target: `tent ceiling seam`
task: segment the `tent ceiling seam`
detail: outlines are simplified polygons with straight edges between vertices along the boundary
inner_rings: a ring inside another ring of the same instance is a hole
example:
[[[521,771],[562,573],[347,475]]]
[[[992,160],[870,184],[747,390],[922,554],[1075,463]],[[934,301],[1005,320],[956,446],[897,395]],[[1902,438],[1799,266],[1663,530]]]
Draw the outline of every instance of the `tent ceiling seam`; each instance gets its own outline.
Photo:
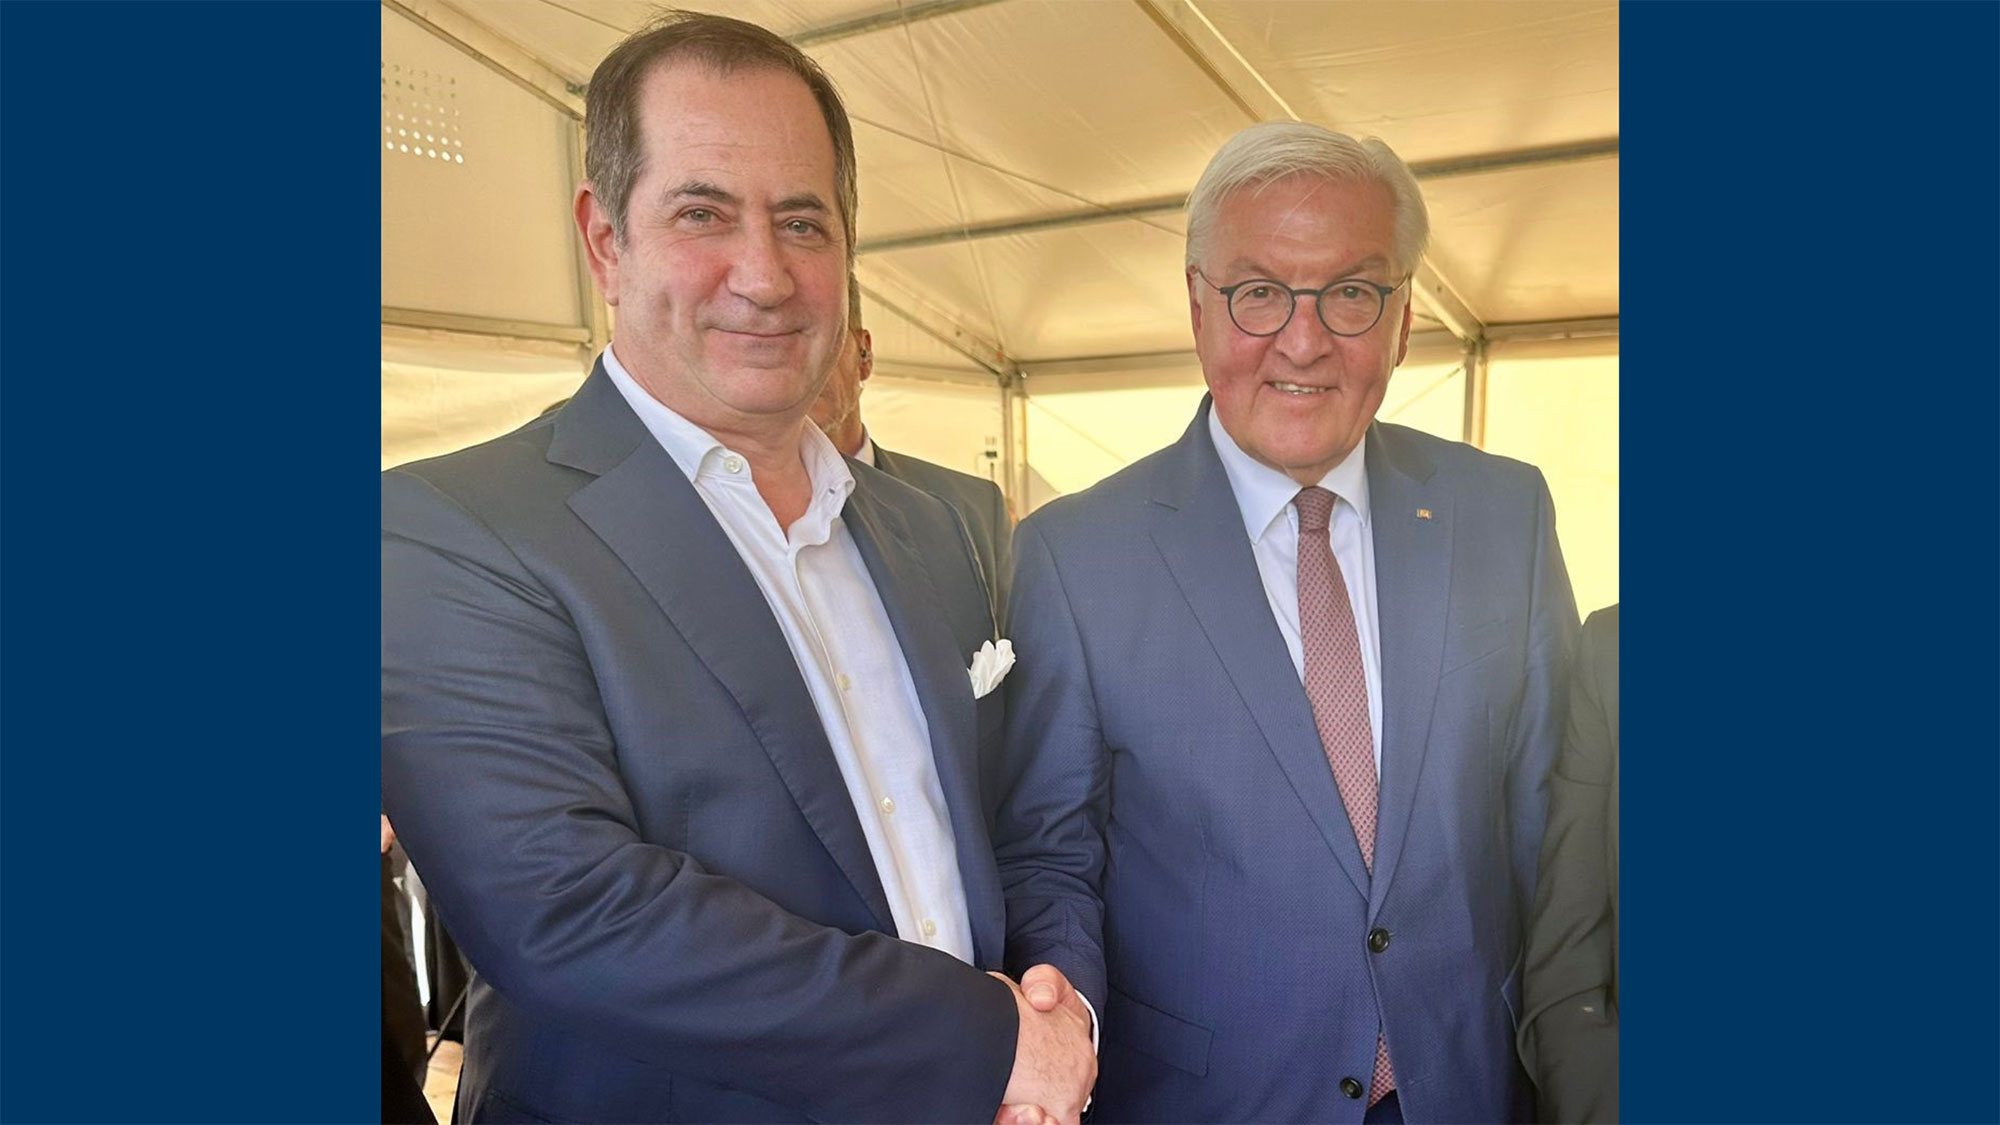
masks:
[[[617,32],[622,36],[630,34],[635,28],[624,27],[590,13],[577,7],[562,3],[557,0],[538,0],[544,5],[607,29]]]
[[[941,151],[943,132],[929,76],[918,51],[911,25],[904,22],[902,29],[913,72],[924,100],[925,115]],[[977,248],[968,243],[967,249],[991,330],[989,338],[996,342],[1004,354],[1006,341],[1000,327],[1000,320],[984,261]],[[954,212],[963,227],[967,220],[967,212],[962,191],[950,157],[941,153],[940,157],[951,194]]]
[[[1103,203],[1059,186],[1035,178],[935,140],[930,140],[872,119],[851,115],[851,120],[868,125],[897,137],[947,155],[1039,189],[1073,199],[1091,209],[1116,209],[1124,205]],[[1162,224],[1148,222],[1140,218],[1146,225],[1177,236],[1180,232]],[[1179,203],[1174,203],[1170,209],[1178,209]],[[864,246],[856,252],[866,252]]]

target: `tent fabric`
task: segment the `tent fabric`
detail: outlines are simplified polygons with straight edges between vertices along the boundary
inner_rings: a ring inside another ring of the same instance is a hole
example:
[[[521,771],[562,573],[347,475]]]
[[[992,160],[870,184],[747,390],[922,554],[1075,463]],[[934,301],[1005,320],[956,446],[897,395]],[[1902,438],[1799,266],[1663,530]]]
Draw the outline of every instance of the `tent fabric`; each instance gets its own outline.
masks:
[[[1467,434],[1466,354],[1444,330],[1467,315],[1489,331],[1484,446],[1541,465],[1550,476],[1583,606],[1617,596],[1618,6],[1593,0],[1132,0],[971,0],[918,4],[862,0],[733,0],[721,9],[796,39],[836,80],[854,121],[861,189],[856,271],[878,364],[864,410],[884,442],[936,461],[1005,476],[990,456],[1008,438],[1002,376],[1021,375],[1028,493],[1012,498],[1019,512],[1085,485],[1178,435],[1201,391],[1187,315],[1181,200],[1219,144],[1251,121],[1290,116],[1385,139],[1419,170],[1434,229],[1416,325],[1422,345],[1393,381],[1383,415],[1453,438]],[[599,328],[569,215],[581,139],[574,99],[605,52],[657,10],[639,0],[386,0],[383,10],[383,462],[431,454],[517,426],[580,379]],[[1561,334],[1581,320],[1599,324],[1580,352],[1529,359],[1525,337]],[[441,157],[401,152],[398,114],[423,120]],[[433,331],[421,357],[395,331],[412,313]],[[536,69],[520,82],[495,69]]]

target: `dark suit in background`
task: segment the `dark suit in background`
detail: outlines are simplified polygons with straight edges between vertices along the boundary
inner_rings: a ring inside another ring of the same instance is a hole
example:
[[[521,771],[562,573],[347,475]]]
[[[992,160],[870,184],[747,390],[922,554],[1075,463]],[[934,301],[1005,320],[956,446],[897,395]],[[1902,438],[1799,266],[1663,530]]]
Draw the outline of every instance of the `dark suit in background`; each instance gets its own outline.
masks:
[[[1012,521],[1003,492],[994,482],[908,455],[893,453],[876,444],[874,448],[876,469],[943,499],[963,517],[990,593],[995,621],[1003,624],[1011,573],[1011,545]]]
[[[382,1086],[384,1122],[404,1125],[412,1121],[432,1125],[436,1122],[421,1091],[428,1064],[426,1023],[408,943],[409,902],[396,882],[396,869],[406,865],[398,849],[381,853],[381,1002],[383,1067]]]
[[[1525,986],[1526,1014],[1518,1037],[1521,1054],[1539,1088],[1542,1120],[1562,1123],[1618,1121],[1619,607],[1595,611],[1584,625],[1570,698],[1570,712],[1561,752],[1550,776],[1548,824],[1540,862],[1541,874],[1529,939]]]

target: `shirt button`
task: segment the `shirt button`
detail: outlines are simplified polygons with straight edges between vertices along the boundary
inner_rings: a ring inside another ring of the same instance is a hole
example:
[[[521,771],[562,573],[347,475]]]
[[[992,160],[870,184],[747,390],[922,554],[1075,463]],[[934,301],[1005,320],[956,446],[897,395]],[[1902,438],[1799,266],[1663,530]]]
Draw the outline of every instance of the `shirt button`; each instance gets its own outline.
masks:
[[[724,458],[723,465],[725,471],[731,474],[738,474],[742,469],[744,464],[741,458],[735,455],[731,455]]]
[[[839,673],[836,678],[836,682],[840,691],[845,692],[849,691],[851,687],[851,680],[845,673]]]
[[[895,803],[892,798],[885,796],[880,799],[879,806],[882,812],[886,815],[893,814],[895,810]]]
[[[933,920],[927,918],[922,921],[921,926],[922,931],[925,937],[934,937],[937,931],[937,926]]]

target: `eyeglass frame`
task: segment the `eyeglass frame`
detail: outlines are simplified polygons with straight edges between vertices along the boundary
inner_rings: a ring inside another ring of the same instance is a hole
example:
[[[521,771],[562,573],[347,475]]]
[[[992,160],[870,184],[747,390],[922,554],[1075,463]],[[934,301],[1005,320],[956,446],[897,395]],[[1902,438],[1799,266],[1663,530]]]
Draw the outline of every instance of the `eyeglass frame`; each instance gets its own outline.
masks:
[[[1410,283],[1411,277],[1407,276],[1394,286],[1386,286],[1358,277],[1337,279],[1318,289],[1289,287],[1272,278],[1252,277],[1226,287],[1218,285],[1198,267],[1190,267],[1193,272],[1225,298],[1225,307],[1233,326],[1246,335],[1255,338],[1270,338],[1282,333],[1296,313],[1299,298],[1309,296],[1313,298],[1316,318],[1329,333],[1344,338],[1357,338],[1366,335],[1378,326],[1386,309],[1388,297]],[[1320,305],[1320,298],[1327,292],[1337,287],[1352,284],[1365,285],[1377,292],[1379,300],[1377,314],[1367,327],[1352,333],[1340,331],[1327,323]],[[1285,320],[1270,332],[1253,332],[1243,327],[1237,319],[1233,305],[1233,294],[1245,285],[1264,284],[1289,293],[1291,299]]]

